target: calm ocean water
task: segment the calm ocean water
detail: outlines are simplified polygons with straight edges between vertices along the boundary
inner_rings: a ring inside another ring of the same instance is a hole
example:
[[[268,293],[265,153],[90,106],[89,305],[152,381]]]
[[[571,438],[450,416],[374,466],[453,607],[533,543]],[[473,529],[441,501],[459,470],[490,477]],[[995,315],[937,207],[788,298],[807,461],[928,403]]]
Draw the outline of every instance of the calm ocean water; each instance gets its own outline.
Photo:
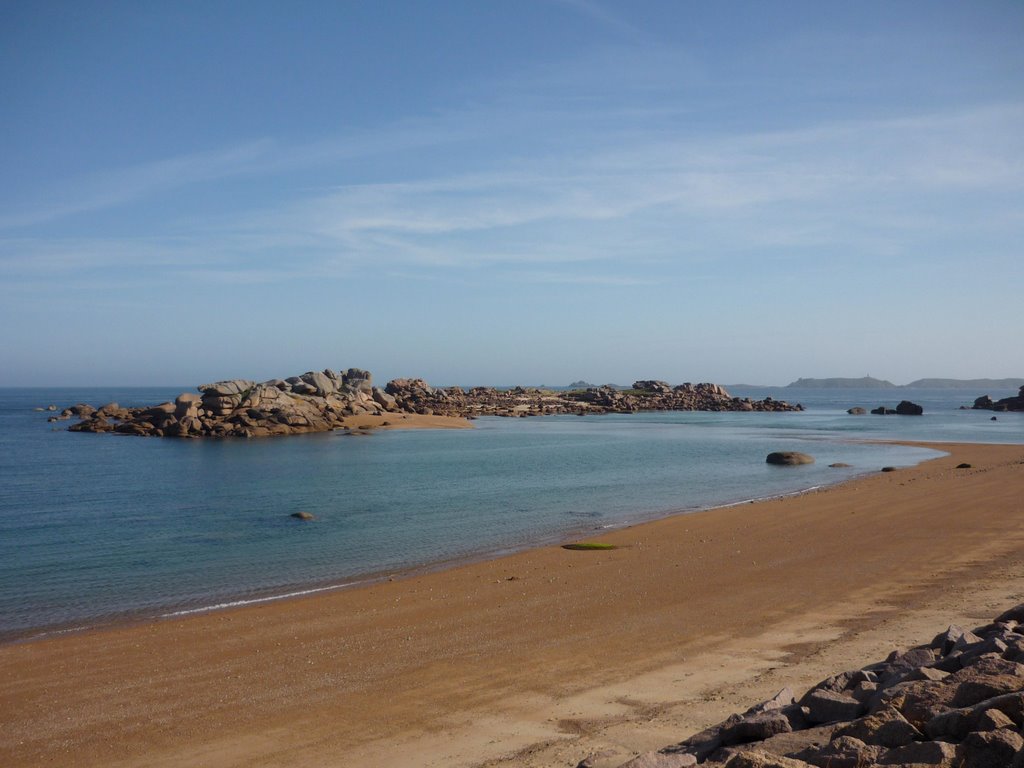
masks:
[[[186,388],[104,389],[0,389],[0,640],[107,622],[130,616],[157,616],[355,582],[399,571],[561,541],[668,514],[801,491],[890,465],[908,466],[935,455],[935,451],[858,442],[878,438],[1024,443],[1024,415],[956,410],[979,394],[950,391],[733,390],[734,395],[771,396],[805,404],[807,412],[783,414],[662,413],[477,420],[474,430],[388,431],[361,438],[334,433],[261,440],[192,441],[67,433],[67,421],[51,425],[35,407],[80,402],[144,405],[172,398]],[[847,416],[847,406],[895,405],[903,397],[925,405],[924,417]],[[813,454],[818,462],[807,467],[777,468],[763,463],[768,451],[793,449]],[[314,513],[316,521],[303,523],[289,515],[299,510]],[[828,469],[832,462],[848,462],[850,469]]]

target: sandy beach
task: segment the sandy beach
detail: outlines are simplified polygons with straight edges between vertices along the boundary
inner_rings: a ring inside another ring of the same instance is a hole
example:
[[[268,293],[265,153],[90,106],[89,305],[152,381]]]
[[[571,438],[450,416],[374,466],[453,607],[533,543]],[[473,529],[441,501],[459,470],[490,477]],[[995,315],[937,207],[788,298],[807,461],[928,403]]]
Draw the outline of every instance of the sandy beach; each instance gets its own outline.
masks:
[[[881,659],[891,650],[926,641],[952,621],[974,626],[1024,598],[1024,446],[930,445],[950,454],[910,469],[875,474],[808,494],[683,515],[612,532],[600,538],[618,548],[608,551],[572,551],[551,547],[386,582],[219,612],[52,637],[0,647],[0,766],[571,766],[591,754],[599,765],[616,766],[635,753],[664,746],[790,685],[800,689],[835,671]]]

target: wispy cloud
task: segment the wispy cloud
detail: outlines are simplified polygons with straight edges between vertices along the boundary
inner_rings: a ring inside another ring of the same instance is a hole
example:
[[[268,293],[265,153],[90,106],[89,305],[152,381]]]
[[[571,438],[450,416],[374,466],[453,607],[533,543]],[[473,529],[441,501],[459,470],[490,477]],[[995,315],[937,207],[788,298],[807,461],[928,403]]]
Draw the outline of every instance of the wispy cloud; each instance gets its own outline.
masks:
[[[556,4],[570,8],[618,35],[623,36],[632,41],[640,41],[645,40],[647,36],[639,29],[595,0],[555,0]]]
[[[154,192],[251,172],[261,166],[271,154],[274,144],[266,139],[218,150],[188,154],[115,170],[81,179],[67,181],[49,197],[0,216],[0,229],[32,226],[75,214],[109,208],[144,197]]]
[[[916,239],[963,226],[1016,226],[1006,192],[1024,192],[1024,104],[1003,104],[886,119],[835,121],[790,130],[708,135],[639,134],[560,147],[512,162],[458,163],[445,172],[408,174],[391,183],[348,183],[344,160],[475,138],[487,121],[452,121],[449,116],[373,136],[341,138],[290,147],[266,141],[154,163],[103,177],[89,194],[34,212],[36,222],[71,212],[118,205],[157,191],[243,175],[287,178],[293,191],[287,200],[264,198],[244,211],[216,218],[196,214],[144,239],[111,236],[49,237],[42,233],[0,241],[0,260],[9,276],[150,270],[225,282],[346,277],[359,270],[421,271],[494,270],[494,275],[526,281],[638,285],[679,269],[681,264],[715,261],[738,251],[839,247],[889,255]],[[965,195],[991,203],[984,211],[961,206],[956,221],[936,201]],[[306,170],[317,167],[319,184],[303,186]],[[325,187],[321,180],[334,177],[343,182]],[[18,218],[7,216],[0,223],[9,227]]]

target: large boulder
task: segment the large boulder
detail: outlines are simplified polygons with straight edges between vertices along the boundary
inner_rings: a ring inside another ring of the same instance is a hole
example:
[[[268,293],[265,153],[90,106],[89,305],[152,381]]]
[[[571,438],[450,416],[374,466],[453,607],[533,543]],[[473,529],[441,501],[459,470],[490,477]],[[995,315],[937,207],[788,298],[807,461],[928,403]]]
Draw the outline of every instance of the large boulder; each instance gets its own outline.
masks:
[[[923,415],[923,407],[908,400],[903,400],[896,406],[896,414],[901,415]]]
[[[338,382],[324,373],[311,371],[303,374],[299,379],[313,389],[312,392],[306,392],[303,394],[314,394],[321,397],[325,397],[329,394],[336,392]]]
[[[672,392],[672,387],[666,382],[658,380],[638,380],[633,383],[632,388],[638,391],[656,393],[668,393]]]
[[[373,400],[379,404],[384,409],[389,411],[394,410],[397,406],[397,402],[395,398],[379,387],[373,387]]]
[[[766,463],[782,466],[787,466],[811,464],[815,461],[813,457],[804,453],[793,451],[782,451],[769,453],[766,458]]]
[[[239,395],[254,387],[254,382],[248,380],[234,379],[205,384],[201,385],[197,388],[201,393],[219,396],[224,396]]]

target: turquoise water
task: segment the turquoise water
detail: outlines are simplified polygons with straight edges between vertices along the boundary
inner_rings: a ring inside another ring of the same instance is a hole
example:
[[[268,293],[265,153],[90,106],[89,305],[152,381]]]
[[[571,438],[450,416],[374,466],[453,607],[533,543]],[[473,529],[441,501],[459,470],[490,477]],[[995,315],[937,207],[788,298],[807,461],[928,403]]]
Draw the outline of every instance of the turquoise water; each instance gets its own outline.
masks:
[[[87,626],[135,615],[155,616],[360,581],[400,571],[570,539],[664,515],[805,490],[890,465],[908,466],[937,454],[930,450],[858,442],[881,438],[1024,443],[1024,415],[958,411],[963,393],[784,392],[787,400],[805,402],[807,412],[778,414],[662,413],[477,420],[474,430],[387,431],[361,438],[334,433],[259,440],[190,441],[67,433],[67,421],[52,425],[33,407],[116,400],[123,405],[150,404],[173,397],[184,388],[115,390],[0,390],[0,639],[67,627]],[[893,404],[904,396],[926,405],[925,417],[850,417],[843,411],[851,405]],[[783,469],[764,464],[765,455],[772,450],[802,450],[817,457],[815,465]],[[300,522],[289,516],[300,509],[316,515],[314,522]],[[850,463],[851,469],[829,469],[832,462]]]

